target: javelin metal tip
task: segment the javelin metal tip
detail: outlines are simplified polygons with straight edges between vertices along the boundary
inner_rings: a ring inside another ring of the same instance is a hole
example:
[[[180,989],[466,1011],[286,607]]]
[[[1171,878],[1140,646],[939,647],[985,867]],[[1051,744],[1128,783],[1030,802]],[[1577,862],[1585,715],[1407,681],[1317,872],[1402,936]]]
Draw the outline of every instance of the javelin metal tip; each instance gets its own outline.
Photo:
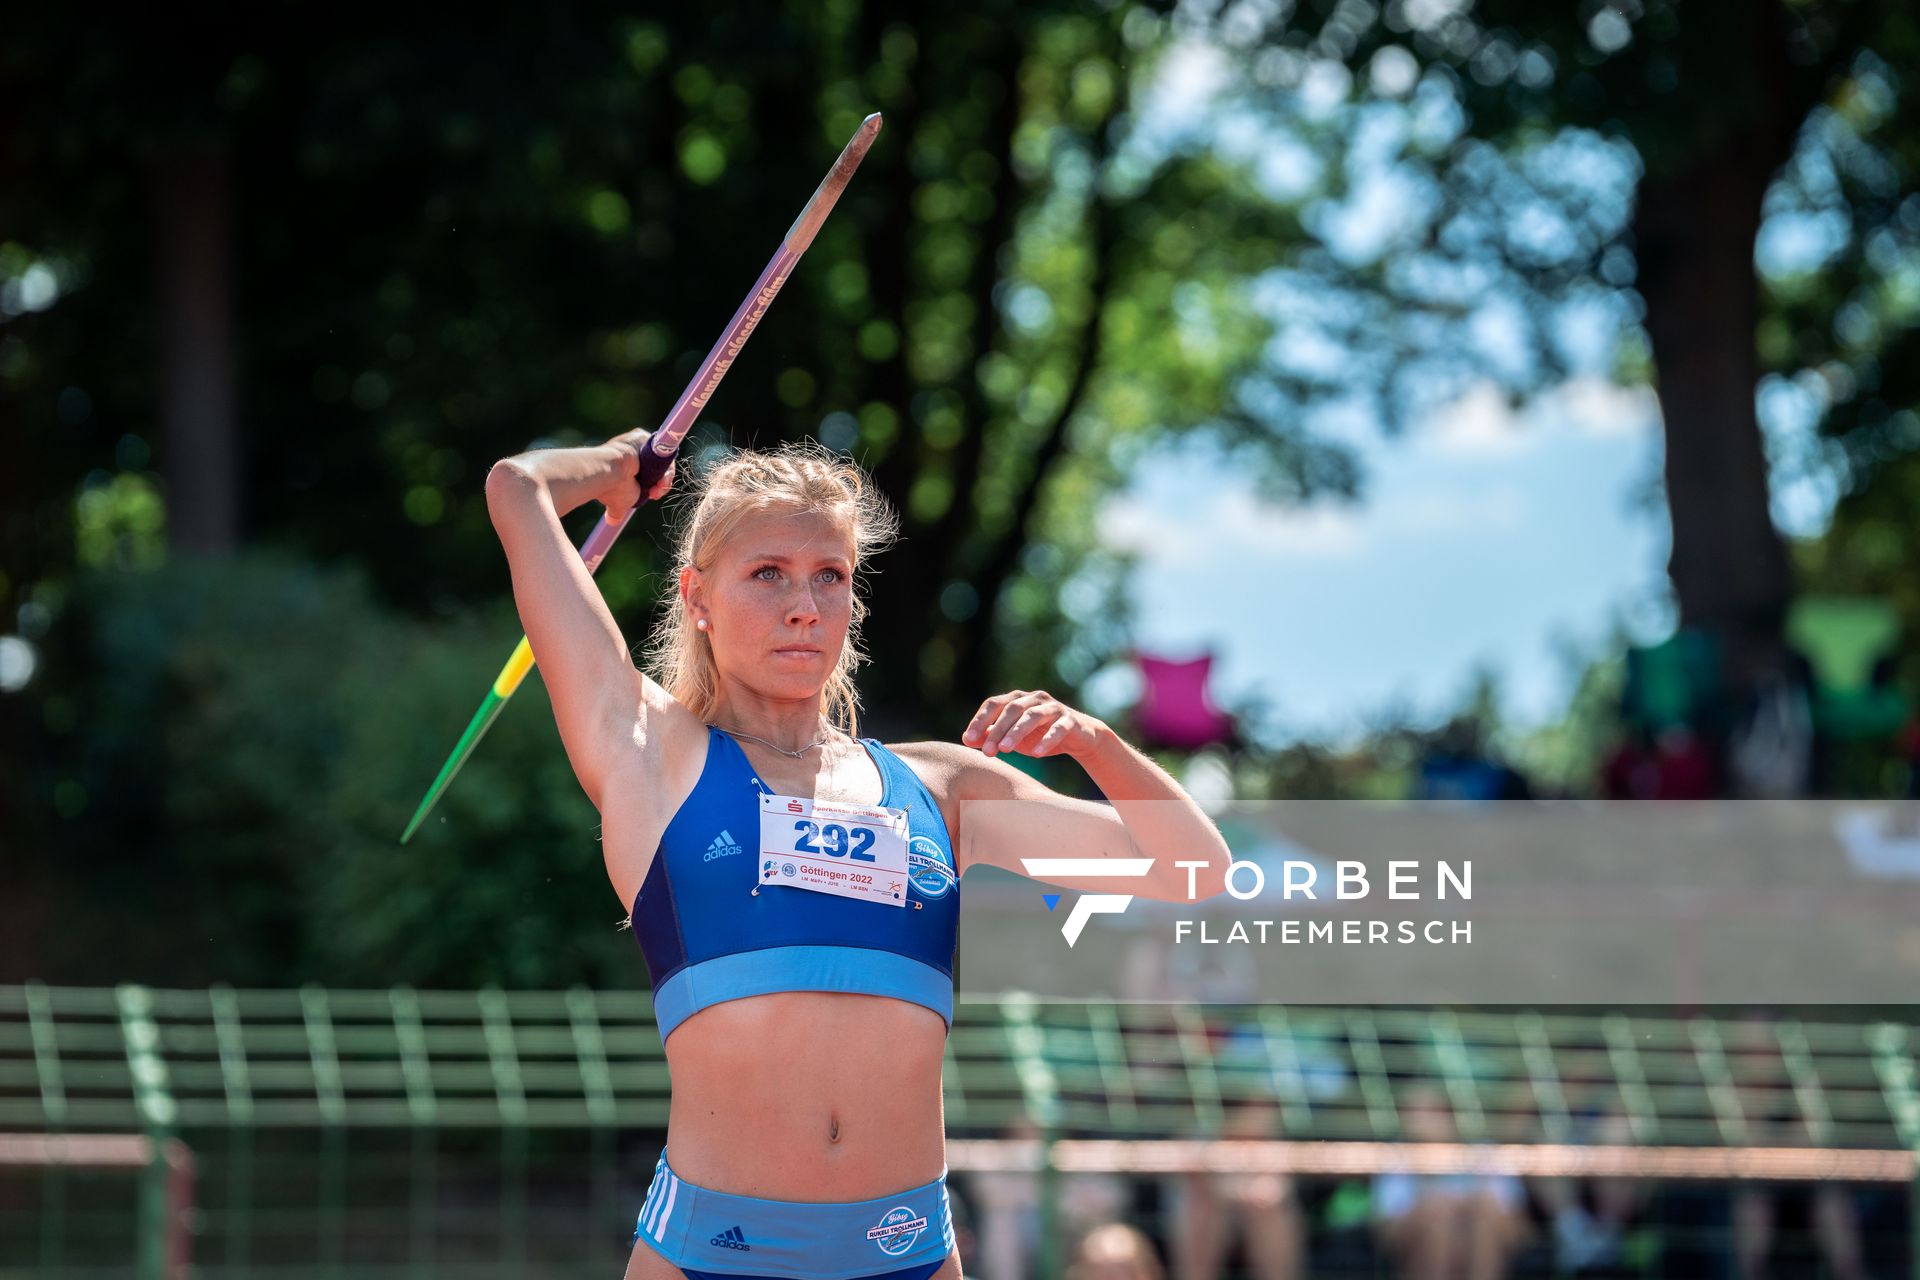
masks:
[[[866,155],[881,127],[881,113],[875,111],[864,118],[799,216],[789,229],[783,243],[788,251],[798,255],[809,246],[815,234]]]
[[[881,113],[875,112],[865,117],[847,142],[839,159],[823,184],[831,183],[843,185],[866,154],[880,131],[883,123]]]

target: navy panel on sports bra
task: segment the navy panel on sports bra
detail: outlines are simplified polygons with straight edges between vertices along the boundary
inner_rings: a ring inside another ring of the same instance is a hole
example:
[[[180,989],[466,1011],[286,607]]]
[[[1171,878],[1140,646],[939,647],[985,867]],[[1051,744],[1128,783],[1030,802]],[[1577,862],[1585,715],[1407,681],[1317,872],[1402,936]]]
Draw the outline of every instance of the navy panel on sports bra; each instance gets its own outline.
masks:
[[[649,970],[662,1040],[687,1017],[711,1004],[751,995],[800,990],[844,991],[902,998],[932,1009],[952,1024],[952,966],[958,921],[959,887],[949,835],[936,800],[906,763],[874,739],[861,739],[884,779],[881,807],[904,808],[908,816],[909,900],[899,907],[781,885],[758,886],[761,781],[736,741],[709,725],[706,760],[695,789],[671,819],[633,906],[632,925]]]

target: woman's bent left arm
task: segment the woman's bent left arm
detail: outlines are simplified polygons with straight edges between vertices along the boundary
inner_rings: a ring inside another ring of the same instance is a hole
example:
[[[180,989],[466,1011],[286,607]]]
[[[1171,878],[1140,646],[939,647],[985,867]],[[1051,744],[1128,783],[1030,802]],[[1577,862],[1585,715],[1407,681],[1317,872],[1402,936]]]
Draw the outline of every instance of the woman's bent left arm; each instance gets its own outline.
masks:
[[[1113,805],[1140,856],[1154,858],[1153,872],[1147,879],[1158,891],[1146,891],[1145,896],[1181,901],[1211,898],[1223,890],[1231,852],[1214,822],[1184,788],[1158,764],[1101,721],[1091,747],[1074,757],[1100,791]],[[1206,862],[1204,868],[1180,867],[1178,863]]]
[[[1030,858],[1147,858],[1153,864],[1145,877],[1072,875],[1065,886],[1088,891],[1128,893],[1172,902],[1208,899],[1223,891],[1232,852],[1215,824],[1175,779],[1101,720],[1064,704],[1043,691],[1016,691],[987,699],[961,736],[965,748],[954,778],[961,814],[962,872],[970,862],[985,862],[1045,881],[1025,863]],[[1068,755],[1079,763],[1108,803],[1065,796],[996,757],[1008,750],[1031,756]]]

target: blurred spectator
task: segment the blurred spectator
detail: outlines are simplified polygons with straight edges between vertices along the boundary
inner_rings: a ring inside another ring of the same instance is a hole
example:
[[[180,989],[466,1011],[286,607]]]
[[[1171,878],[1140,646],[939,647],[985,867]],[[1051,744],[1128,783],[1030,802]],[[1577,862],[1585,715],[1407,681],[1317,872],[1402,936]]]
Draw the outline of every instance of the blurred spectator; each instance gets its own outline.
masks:
[[[1663,800],[1692,800],[1712,798],[1715,794],[1715,765],[1704,740],[1692,727],[1682,722],[1665,725],[1655,734],[1635,725],[1602,767],[1601,794],[1608,799]]]
[[[1114,1221],[1125,1215],[1130,1207],[1131,1185],[1123,1175],[1106,1172],[1080,1171],[1059,1174],[1059,1231],[1062,1237],[1070,1239],[1100,1225]]]
[[[1039,1250],[1041,1225],[1039,1174],[1032,1170],[977,1172],[968,1176],[969,1197],[978,1210],[978,1269],[990,1280],[1022,1280],[1033,1273]],[[1121,1216],[1128,1207],[1130,1185],[1116,1173],[1075,1172],[1057,1174],[1058,1216],[1055,1228],[1061,1240],[1070,1239]],[[1016,1140],[1038,1140],[1042,1134],[1039,1125],[1024,1114],[1008,1125],[1001,1136]]]
[[[1374,1178],[1373,1209],[1379,1236],[1397,1275],[1408,1280],[1495,1280],[1506,1275],[1514,1253],[1526,1235],[1525,1192],[1518,1178],[1510,1175],[1472,1173],[1435,1175],[1389,1172]],[[1403,1136],[1408,1142],[1443,1143],[1458,1141],[1451,1110],[1442,1094],[1431,1086],[1419,1086],[1409,1091],[1403,1107]]]
[[[1622,1177],[1578,1178],[1541,1176],[1526,1183],[1551,1217],[1555,1270],[1569,1276],[1592,1268],[1617,1266],[1622,1262],[1625,1232],[1649,1199],[1650,1184]],[[1571,1099],[1572,1142],[1600,1146],[1625,1146],[1635,1142],[1631,1125],[1610,1085],[1594,1080],[1587,1089],[1575,1078],[1565,1082]]]
[[[1292,1178],[1284,1173],[1222,1173],[1190,1172],[1178,1178],[1172,1200],[1172,1249],[1176,1280],[1214,1280],[1224,1274],[1224,1260],[1238,1230],[1254,1280],[1293,1280],[1302,1274],[1306,1228]],[[1226,1139],[1268,1139],[1276,1136],[1277,1110],[1271,1102],[1262,1100],[1240,1105],[1229,1112],[1219,1136]]]
[[[1133,1227],[1117,1223],[1110,1223],[1095,1228],[1084,1236],[1067,1271],[1068,1280],[1163,1280],[1165,1272],[1157,1252],[1147,1237]],[[999,1280],[994,1274],[989,1280]]]
[[[1777,1221],[1786,1206],[1805,1218],[1828,1270],[1836,1280],[1867,1280],[1863,1242],[1852,1191],[1844,1185],[1832,1183],[1746,1184],[1736,1186],[1732,1206],[1735,1263],[1738,1280],[1756,1280],[1770,1274],[1769,1261],[1774,1249]],[[1761,1146],[1811,1145],[1819,1140],[1800,1111],[1788,1078],[1770,1013],[1752,1009],[1741,1016],[1727,1053],[1749,1142]]]
[[[1727,745],[1727,790],[1731,796],[1743,798],[1790,798],[1812,794],[1816,748],[1811,679],[1804,658],[1790,654],[1781,662],[1758,671],[1744,705],[1739,709]]]
[[[989,1280],[1026,1280],[1038,1251],[1040,1222],[1038,1201],[1039,1177],[1034,1170],[979,1171],[968,1175],[969,1197],[977,1211],[978,1268]],[[1041,1129],[1031,1118],[1023,1114],[1008,1125],[1001,1136],[1008,1139],[1038,1139]]]
[[[1531,798],[1532,790],[1524,776],[1505,763],[1495,760],[1484,747],[1480,728],[1470,717],[1461,716],[1450,722],[1436,737],[1419,764],[1414,798],[1425,800],[1462,800],[1487,801]]]
[[[1920,799],[1920,716],[1915,716],[1904,728],[1901,735],[1901,754],[1906,764],[1906,784],[1905,793],[1908,798]]]
[[[1737,1276],[1742,1280],[1757,1280],[1770,1274],[1767,1264],[1773,1248],[1776,1217],[1785,1203],[1803,1210],[1830,1274],[1837,1280],[1867,1280],[1859,1221],[1849,1189],[1832,1183],[1798,1184],[1788,1187],[1750,1186],[1734,1192],[1733,1225]]]

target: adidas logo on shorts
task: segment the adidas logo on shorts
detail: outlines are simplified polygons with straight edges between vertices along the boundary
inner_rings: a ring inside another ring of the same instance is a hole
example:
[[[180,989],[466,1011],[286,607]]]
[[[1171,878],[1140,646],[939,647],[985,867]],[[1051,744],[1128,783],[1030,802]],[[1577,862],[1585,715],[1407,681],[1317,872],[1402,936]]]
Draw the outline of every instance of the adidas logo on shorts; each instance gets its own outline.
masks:
[[[744,852],[744,848],[732,837],[729,831],[724,830],[710,843],[702,860],[709,862],[719,858]]]
[[[721,1233],[710,1238],[710,1245],[744,1251],[751,1251],[751,1247],[746,1243],[740,1228],[736,1225]]]

